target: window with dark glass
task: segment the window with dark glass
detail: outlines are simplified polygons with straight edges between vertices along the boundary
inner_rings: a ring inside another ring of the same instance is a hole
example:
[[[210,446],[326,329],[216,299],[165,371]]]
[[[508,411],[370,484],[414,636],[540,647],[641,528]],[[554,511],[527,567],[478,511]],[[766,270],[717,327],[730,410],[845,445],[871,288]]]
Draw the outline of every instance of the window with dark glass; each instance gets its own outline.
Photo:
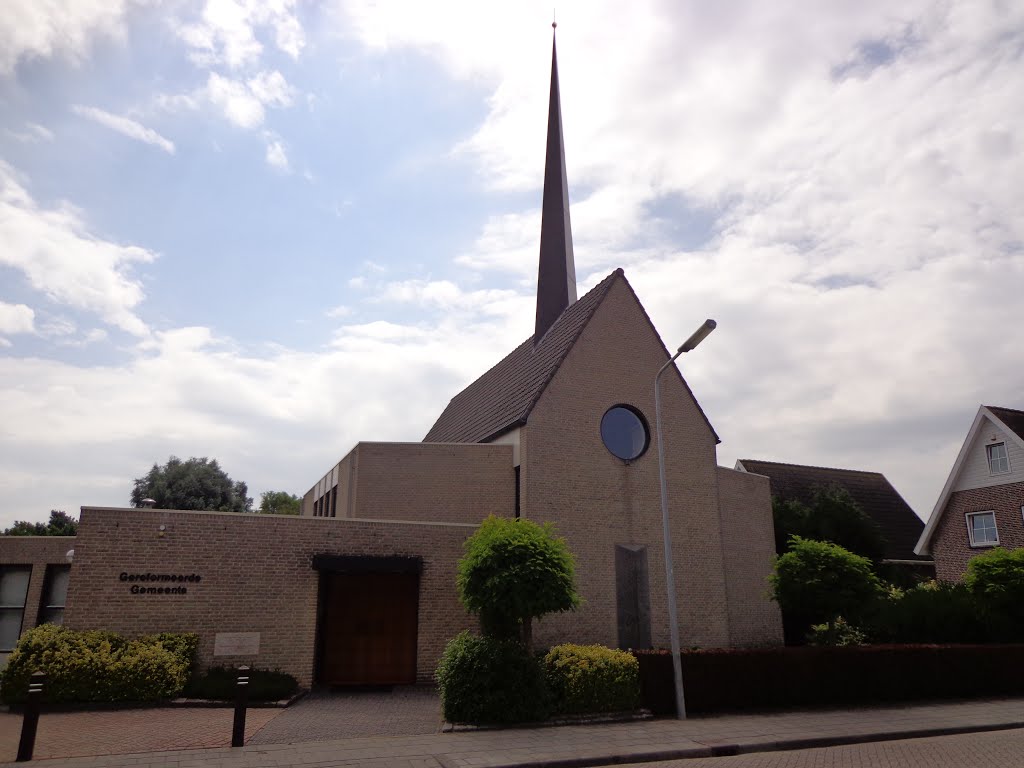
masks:
[[[629,406],[618,405],[609,409],[604,415],[601,422],[601,436],[605,446],[615,456],[627,462],[639,457],[647,450],[650,440],[650,433],[645,419],[639,411]]]
[[[70,575],[70,565],[47,565],[43,593],[39,615],[38,624],[51,624],[62,625],[65,607]]]
[[[9,565],[0,567],[0,666],[6,663],[6,659],[17,643],[21,633],[28,588],[31,574],[31,566]]]

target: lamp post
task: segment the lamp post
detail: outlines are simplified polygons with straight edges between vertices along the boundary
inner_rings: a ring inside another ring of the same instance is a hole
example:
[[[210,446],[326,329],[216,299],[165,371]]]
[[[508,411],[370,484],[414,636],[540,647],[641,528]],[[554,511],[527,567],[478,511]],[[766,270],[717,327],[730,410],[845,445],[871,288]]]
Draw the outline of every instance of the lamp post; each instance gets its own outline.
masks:
[[[683,689],[674,572],[668,507],[660,396],[660,377],[674,362],[681,354],[691,351],[717,327],[715,320],[707,319],[678,349],[675,354],[657,371],[654,384],[657,439],[658,446],[661,504],[665,558],[666,586],[667,592],[676,704],[678,719],[685,719],[686,715]]]

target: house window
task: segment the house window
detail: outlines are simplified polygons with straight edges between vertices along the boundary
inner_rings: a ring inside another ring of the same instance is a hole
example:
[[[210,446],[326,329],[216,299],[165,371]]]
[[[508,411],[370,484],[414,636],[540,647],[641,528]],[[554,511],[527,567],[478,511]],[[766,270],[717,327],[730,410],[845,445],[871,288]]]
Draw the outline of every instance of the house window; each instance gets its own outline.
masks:
[[[0,566],[0,668],[6,664],[7,659],[20,637],[28,588],[31,572],[31,566]]]
[[[62,625],[70,575],[70,565],[48,565],[46,569],[43,596],[40,606],[38,623]]]
[[[990,511],[968,513],[966,517],[969,536],[971,546],[991,546],[998,545],[999,541],[994,512]]]
[[[614,456],[625,461],[631,461],[641,456],[649,447],[650,435],[646,421],[640,412],[631,406],[618,405],[609,409],[603,416],[600,427],[601,437],[606,447]]]
[[[987,457],[990,474],[1002,474],[1009,473],[1010,469],[1009,460],[1005,442],[1001,442],[986,446]]]

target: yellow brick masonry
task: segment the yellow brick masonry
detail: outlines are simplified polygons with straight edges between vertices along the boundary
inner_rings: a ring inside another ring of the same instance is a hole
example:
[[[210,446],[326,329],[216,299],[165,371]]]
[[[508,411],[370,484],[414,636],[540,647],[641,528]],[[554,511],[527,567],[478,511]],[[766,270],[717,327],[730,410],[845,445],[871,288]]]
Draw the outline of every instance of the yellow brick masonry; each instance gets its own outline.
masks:
[[[454,581],[456,563],[473,526],[464,524],[356,520],[84,507],[77,541],[65,622],[74,629],[107,629],[132,635],[158,631],[192,631],[200,633],[200,664],[247,664],[280,669],[295,676],[303,686],[312,683],[317,615],[318,573],[310,567],[314,554],[422,556],[423,568],[420,587],[417,678],[429,681],[447,639],[475,623],[458,602]],[[120,580],[120,573],[199,574],[201,582],[185,582],[187,594],[137,595],[129,593],[131,584]],[[217,632],[260,632],[259,657],[213,657],[214,639]]]
[[[47,564],[68,565],[66,554],[76,546],[76,537],[33,536],[29,537],[17,536],[0,536],[0,565],[27,565],[32,566],[21,633],[37,625],[44,585]]]
[[[580,638],[613,646],[617,645],[615,544],[647,544],[649,561],[652,643],[659,648],[669,646],[657,454],[655,447],[653,383],[655,374],[668,358],[634,294],[623,280],[616,281],[536,405],[521,436],[523,514],[539,521],[554,521],[578,558],[580,591],[586,603],[578,614],[546,618],[536,632],[540,645]],[[767,498],[757,493],[760,509],[749,520],[734,512],[724,523],[720,517],[716,441],[693,398],[671,370],[662,379],[668,483],[680,623],[683,646],[723,647],[731,644],[722,537],[725,524],[734,553],[754,546],[756,564],[767,577],[768,567],[760,556],[761,540],[773,541]],[[652,427],[652,446],[643,456],[628,464],[612,456],[601,442],[600,421],[607,408],[623,403],[641,410]],[[737,614],[756,604],[759,614],[775,611],[760,588],[750,594],[750,573],[736,582]],[[753,620],[764,632],[756,637],[749,623],[740,622],[736,638],[761,644],[782,642],[779,624],[759,619]]]

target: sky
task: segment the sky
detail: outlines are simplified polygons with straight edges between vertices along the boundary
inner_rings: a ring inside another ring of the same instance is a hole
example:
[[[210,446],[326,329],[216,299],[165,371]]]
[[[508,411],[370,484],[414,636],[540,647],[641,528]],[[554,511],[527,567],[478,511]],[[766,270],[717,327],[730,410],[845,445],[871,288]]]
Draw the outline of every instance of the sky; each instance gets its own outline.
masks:
[[[302,494],[358,441],[419,441],[452,396],[532,333],[551,38],[551,3],[393,0],[196,0],[7,0],[0,22],[0,526],[86,505],[128,506],[133,480],[170,456],[214,458],[255,497],[270,489]],[[861,2],[594,0],[558,3],[558,51],[576,266],[581,293],[621,265],[669,348],[677,346],[708,316],[718,321],[716,333],[680,362],[683,373],[720,437],[719,463],[751,458],[883,472],[922,518],[928,517],[980,403],[1024,408],[1020,304],[1024,284],[1024,4],[1013,0],[865,0]]]

